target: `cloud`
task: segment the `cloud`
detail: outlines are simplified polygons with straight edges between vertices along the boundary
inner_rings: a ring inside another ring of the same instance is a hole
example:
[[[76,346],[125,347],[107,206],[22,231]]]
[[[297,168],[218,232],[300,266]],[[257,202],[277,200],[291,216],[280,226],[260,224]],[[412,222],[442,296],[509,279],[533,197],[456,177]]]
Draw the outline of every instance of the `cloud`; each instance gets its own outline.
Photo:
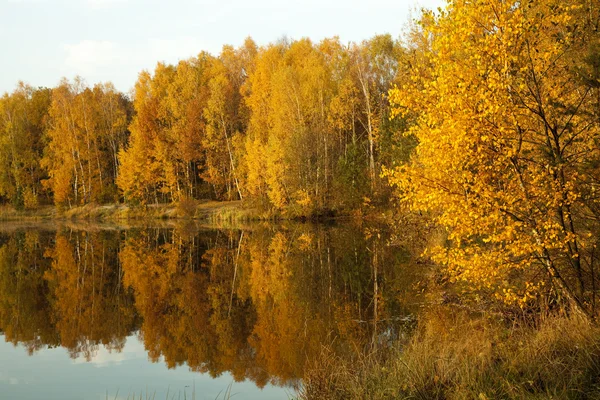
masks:
[[[194,37],[188,36],[184,36],[172,39],[160,39],[150,40],[147,45],[147,54],[144,56],[156,61],[154,62],[161,61],[174,62],[178,60],[185,59],[198,55],[202,50],[213,51],[219,50],[207,46],[206,42]]]
[[[112,6],[117,5],[120,3],[124,3],[128,0],[87,0],[87,4],[92,8],[96,9],[103,8],[107,8]]]
[[[141,41],[124,43],[104,40],[85,40],[72,44],[62,44],[64,58],[59,69],[62,76],[69,78],[79,75],[84,77],[88,83],[112,81],[119,90],[127,91],[132,87],[140,71],[145,70],[152,71],[159,61],[174,64],[181,60],[196,56],[203,50],[217,53],[221,50],[217,42],[204,41],[192,36],[180,36],[166,39],[148,39]]]
[[[91,364],[98,368],[108,367],[114,365],[119,365],[128,360],[141,359],[147,359],[147,353],[142,343],[135,337],[132,336],[128,338],[128,339],[123,349],[119,350],[110,350],[103,346],[99,346],[92,355],[90,360],[86,359],[85,355],[81,355],[72,361],[73,364]]]
[[[85,40],[75,44],[66,44],[62,46],[66,53],[64,64],[67,69],[77,74],[86,75],[94,75],[100,68],[111,66],[119,62],[122,53],[117,44],[109,41],[101,41]]]

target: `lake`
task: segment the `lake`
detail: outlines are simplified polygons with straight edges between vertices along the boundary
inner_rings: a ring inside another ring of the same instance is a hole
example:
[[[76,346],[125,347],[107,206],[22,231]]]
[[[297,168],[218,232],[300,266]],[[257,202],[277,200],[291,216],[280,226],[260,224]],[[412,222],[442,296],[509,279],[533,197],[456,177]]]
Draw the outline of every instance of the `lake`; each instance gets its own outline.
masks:
[[[295,399],[313,360],[326,348],[340,353],[388,345],[406,331],[419,307],[414,288],[420,272],[414,258],[383,227],[338,222],[332,224],[280,224],[258,223],[235,227],[206,227],[188,224],[166,226],[132,227],[63,224],[19,225],[5,223],[0,228],[0,350],[0,391],[2,399],[133,399],[212,399],[232,397],[243,399]]]

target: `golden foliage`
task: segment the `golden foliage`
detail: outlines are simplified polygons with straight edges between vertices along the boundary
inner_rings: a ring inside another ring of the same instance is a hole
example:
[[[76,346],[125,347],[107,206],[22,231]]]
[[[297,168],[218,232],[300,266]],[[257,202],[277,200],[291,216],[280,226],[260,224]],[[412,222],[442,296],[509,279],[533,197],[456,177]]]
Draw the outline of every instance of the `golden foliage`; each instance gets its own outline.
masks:
[[[450,246],[438,247],[432,251],[434,259],[446,265],[451,278],[466,281],[505,300],[525,305],[547,284],[571,300],[580,311],[587,312],[597,295],[587,285],[596,278],[593,265],[596,255],[595,241],[591,237],[597,229],[588,216],[596,213],[595,187],[598,175],[595,168],[590,168],[600,156],[597,145],[598,125],[592,122],[597,109],[597,88],[582,79],[578,69],[586,64],[582,56],[590,51],[590,43],[599,41],[590,23],[599,10],[590,3],[567,3],[550,0],[539,2],[453,1],[438,15],[428,12],[423,15],[421,29],[414,32],[422,46],[415,50],[410,73],[411,81],[389,92],[394,115],[416,114],[417,122],[410,132],[420,141],[411,164],[388,173],[392,183],[398,186],[400,194],[417,211],[430,213],[436,222],[447,229]]]

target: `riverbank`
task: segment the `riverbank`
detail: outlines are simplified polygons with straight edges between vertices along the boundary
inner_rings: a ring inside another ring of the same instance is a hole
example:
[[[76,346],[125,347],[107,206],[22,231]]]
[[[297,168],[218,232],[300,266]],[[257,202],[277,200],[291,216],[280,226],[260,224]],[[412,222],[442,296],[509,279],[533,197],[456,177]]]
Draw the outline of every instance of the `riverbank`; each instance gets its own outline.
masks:
[[[172,204],[151,204],[143,206],[132,206],[125,204],[92,204],[61,210],[52,205],[45,205],[33,210],[18,210],[10,206],[0,206],[0,221],[44,221],[48,220],[69,221],[90,221],[109,222],[155,220],[193,220],[207,222],[232,222],[293,220],[300,221],[324,221],[336,218],[348,218],[360,220],[369,220],[379,222],[390,219],[389,211],[370,209],[365,212],[361,210],[351,212],[341,213],[328,210],[305,215],[290,212],[284,213],[272,210],[267,210],[239,201],[186,200],[181,202]]]
[[[124,204],[105,204],[101,205],[93,204],[61,210],[51,205],[41,206],[34,210],[17,210],[13,207],[7,206],[0,208],[0,221],[28,221],[69,220],[106,221],[104,222],[135,220],[162,220],[179,219],[208,221],[213,220],[236,220],[259,219],[260,215],[257,210],[243,206],[240,201],[219,202],[215,201],[196,201],[183,204],[153,204],[145,206],[134,207]]]

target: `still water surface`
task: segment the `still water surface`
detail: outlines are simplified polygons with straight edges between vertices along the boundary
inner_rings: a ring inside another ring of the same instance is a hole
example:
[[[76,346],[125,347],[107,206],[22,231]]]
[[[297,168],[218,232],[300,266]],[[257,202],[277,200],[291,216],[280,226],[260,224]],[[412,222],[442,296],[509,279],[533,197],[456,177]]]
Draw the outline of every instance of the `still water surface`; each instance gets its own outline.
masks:
[[[220,399],[228,389],[239,399],[286,399],[295,397],[301,388],[302,377],[325,346],[339,352],[385,345],[400,335],[416,307],[411,288],[419,273],[408,251],[394,244],[389,235],[380,228],[338,223],[334,225],[291,224],[286,226],[259,224],[236,228],[211,228],[192,226],[128,228],[86,226],[0,227],[0,399],[127,399],[133,396],[160,399]]]

